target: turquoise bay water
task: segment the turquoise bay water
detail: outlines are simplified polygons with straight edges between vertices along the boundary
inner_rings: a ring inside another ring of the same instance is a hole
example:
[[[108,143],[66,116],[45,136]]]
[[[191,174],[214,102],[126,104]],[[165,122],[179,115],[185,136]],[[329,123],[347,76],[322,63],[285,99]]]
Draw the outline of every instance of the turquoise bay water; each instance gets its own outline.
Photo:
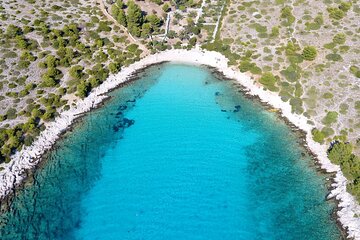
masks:
[[[335,204],[324,200],[327,193],[325,175],[316,172],[311,159],[299,143],[299,139],[283,122],[278,120],[274,114],[266,112],[259,104],[246,99],[232,87],[233,82],[216,80],[208,69],[174,64],[165,64],[147,69],[139,80],[112,93],[112,99],[101,108],[90,113],[74,127],[47,157],[48,159],[24,188],[19,191],[9,211],[0,215],[0,239],[201,239],[340,239],[340,233],[331,215]]]

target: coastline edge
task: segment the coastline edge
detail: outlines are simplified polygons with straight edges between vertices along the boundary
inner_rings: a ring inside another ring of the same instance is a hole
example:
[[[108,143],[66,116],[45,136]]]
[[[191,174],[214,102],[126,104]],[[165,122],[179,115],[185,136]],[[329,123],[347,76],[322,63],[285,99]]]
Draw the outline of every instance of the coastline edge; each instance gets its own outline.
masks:
[[[35,168],[40,161],[43,154],[50,149],[63,132],[67,130],[78,117],[96,107],[107,98],[106,93],[131,79],[131,76],[139,70],[151,65],[163,62],[174,62],[198,65],[204,65],[212,67],[216,69],[226,77],[234,80],[244,87],[248,95],[257,96],[263,102],[267,103],[273,107],[281,110],[281,116],[284,117],[295,126],[306,133],[306,145],[311,152],[315,155],[322,169],[330,173],[336,173],[331,185],[332,189],[327,197],[336,199],[338,203],[337,215],[338,219],[342,226],[347,232],[347,238],[360,239],[360,206],[352,195],[346,191],[347,180],[341,171],[340,167],[331,163],[327,156],[327,149],[325,145],[322,145],[314,141],[311,134],[312,126],[307,123],[307,118],[303,116],[292,113],[289,103],[283,102],[278,94],[265,90],[247,75],[228,66],[228,59],[223,55],[217,52],[195,49],[190,50],[169,50],[148,56],[122,69],[119,73],[109,76],[105,82],[91,92],[88,97],[79,101],[67,111],[61,112],[59,116],[52,122],[47,123],[45,129],[31,146],[25,147],[20,151],[13,155],[10,163],[0,165],[5,169],[0,172],[0,202],[11,194],[15,188],[21,184],[25,177],[27,170]]]

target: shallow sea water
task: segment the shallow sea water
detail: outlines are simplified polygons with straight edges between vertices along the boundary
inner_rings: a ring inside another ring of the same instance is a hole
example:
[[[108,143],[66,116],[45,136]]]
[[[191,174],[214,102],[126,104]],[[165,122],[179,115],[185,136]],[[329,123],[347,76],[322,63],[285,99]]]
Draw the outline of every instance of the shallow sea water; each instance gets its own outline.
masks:
[[[0,216],[0,239],[175,239],[310,239],[340,239],[340,231],[331,216],[335,206],[333,202],[325,200],[327,192],[325,176],[316,171],[313,161],[300,144],[299,138],[275,114],[265,111],[261,105],[245,98],[233,88],[233,82],[217,80],[207,68],[168,63],[147,69],[138,80],[111,93],[112,98],[102,107],[90,113],[74,126],[47,156],[47,160],[30,181],[18,192],[9,211]]]

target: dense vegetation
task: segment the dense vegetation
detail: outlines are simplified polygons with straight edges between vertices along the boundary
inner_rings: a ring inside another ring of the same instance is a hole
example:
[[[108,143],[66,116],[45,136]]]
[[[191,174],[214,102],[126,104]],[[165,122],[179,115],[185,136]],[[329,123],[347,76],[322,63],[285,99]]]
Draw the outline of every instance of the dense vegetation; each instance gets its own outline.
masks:
[[[22,117],[29,119],[24,123],[18,124],[11,127],[4,125],[0,130],[0,163],[4,161],[8,162],[12,154],[19,150],[25,145],[29,145],[45,127],[44,123],[53,120],[61,111],[69,109],[68,100],[63,99],[66,94],[74,94],[81,98],[86,97],[91,89],[99,85],[112,73],[118,72],[123,65],[127,65],[138,59],[142,51],[134,44],[130,44],[122,52],[115,48],[115,44],[124,40],[118,39],[112,40],[99,36],[112,30],[108,23],[92,16],[93,22],[89,23],[87,28],[96,30],[86,30],[73,22],[60,27],[55,26],[42,19],[34,19],[32,23],[24,26],[11,24],[7,26],[4,33],[0,35],[2,43],[13,44],[21,52],[19,64],[24,72],[29,70],[33,62],[41,73],[38,83],[28,82],[26,75],[20,75],[8,84],[8,88],[15,89],[6,93],[6,97],[13,98],[15,103],[26,100],[26,107],[20,111],[10,107],[6,113],[0,116],[0,121],[4,121]],[[42,37],[42,41],[34,39],[33,35]],[[44,51],[45,46],[52,51]],[[63,78],[68,74],[67,81]],[[0,91],[3,86],[0,81]]]
[[[328,152],[329,159],[335,164],[340,165],[342,171],[344,175],[348,180],[349,182],[347,186],[348,191],[356,197],[359,202],[360,200],[360,158],[353,154],[353,146],[349,143],[339,142],[335,142],[331,147]]]
[[[118,22],[125,27],[127,27],[128,31],[133,35],[137,37],[147,37],[154,33],[158,33],[161,26],[162,26],[163,22],[157,15],[153,14],[145,16],[144,11],[133,1],[128,1],[126,5],[121,0],[117,0],[115,4],[112,5],[111,9],[111,13]]]
[[[46,120],[54,116],[50,116],[55,113],[54,112],[50,107],[46,111],[42,111],[36,108],[31,111],[31,115],[32,115],[26,123],[17,125],[13,128],[9,129],[0,128],[0,143],[1,147],[0,162],[4,161],[6,162],[10,161],[10,156],[17,150],[21,150],[23,145],[30,146],[33,141],[39,134],[42,128],[42,127],[38,125],[40,118],[37,116],[40,115]]]

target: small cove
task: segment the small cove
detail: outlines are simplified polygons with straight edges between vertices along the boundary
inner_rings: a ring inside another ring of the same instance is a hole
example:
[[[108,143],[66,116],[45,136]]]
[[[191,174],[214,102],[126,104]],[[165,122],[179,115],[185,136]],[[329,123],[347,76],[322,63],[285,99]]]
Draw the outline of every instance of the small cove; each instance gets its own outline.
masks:
[[[312,167],[313,161],[300,144],[295,134],[273,114],[264,111],[260,104],[250,101],[234,91],[230,81],[218,81],[206,68],[166,63],[148,68],[138,80],[111,93],[112,98],[103,107],[88,114],[52,151],[42,169],[35,173],[33,182],[19,191],[9,211],[0,217],[1,239],[246,239],[340,239],[340,234],[335,222],[330,218],[335,204],[324,200],[327,193],[325,177]]]

